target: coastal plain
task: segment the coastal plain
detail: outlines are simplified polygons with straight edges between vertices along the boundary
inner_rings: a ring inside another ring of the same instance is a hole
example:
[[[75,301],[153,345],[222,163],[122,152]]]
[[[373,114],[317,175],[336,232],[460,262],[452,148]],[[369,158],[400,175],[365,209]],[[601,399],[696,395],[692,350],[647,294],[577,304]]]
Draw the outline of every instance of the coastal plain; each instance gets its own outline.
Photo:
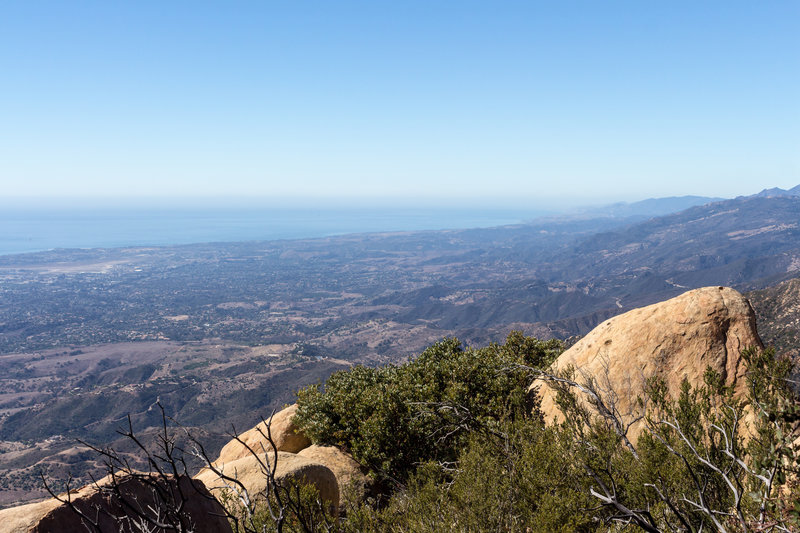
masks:
[[[79,442],[125,447],[118,430],[131,426],[145,438],[155,438],[161,424],[161,410],[208,444],[211,454],[230,439],[231,430],[248,428],[292,400],[298,388],[325,380],[331,373],[359,363],[370,366],[403,362],[443,337],[454,336],[473,347],[503,341],[512,329],[537,337],[571,339],[585,334],[599,323],[626,310],[666,299],[699,286],[728,285],[745,292],[770,287],[800,274],[800,197],[754,197],[707,203],[658,217],[593,215],[538,220],[530,223],[483,229],[349,235],[308,240],[202,244],[178,246],[54,251],[0,257],[0,506],[43,497],[40,472],[61,480],[70,471],[78,484],[99,471],[98,457]],[[760,291],[751,295],[764,331],[775,332],[775,343],[796,337],[798,329],[791,305],[779,317],[758,303],[760,296],[791,302],[793,298]],[[769,326],[770,316],[782,324]]]

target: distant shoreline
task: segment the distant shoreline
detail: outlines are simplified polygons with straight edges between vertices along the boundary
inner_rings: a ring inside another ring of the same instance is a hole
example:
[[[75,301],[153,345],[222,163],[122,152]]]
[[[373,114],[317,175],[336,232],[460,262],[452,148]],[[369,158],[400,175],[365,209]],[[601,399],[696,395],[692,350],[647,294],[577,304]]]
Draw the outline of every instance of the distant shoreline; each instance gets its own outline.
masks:
[[[548,213],[539,210],[453,208],[345,209],[199,209],[75,209],[63,208],[58,210],[29,208],[0,212],[0,256],[47,252],[62,249],[121,248],[143,246],[166,246],[221,242],[288,240],[337,236],[348,234],[481,228],[520,223]]]

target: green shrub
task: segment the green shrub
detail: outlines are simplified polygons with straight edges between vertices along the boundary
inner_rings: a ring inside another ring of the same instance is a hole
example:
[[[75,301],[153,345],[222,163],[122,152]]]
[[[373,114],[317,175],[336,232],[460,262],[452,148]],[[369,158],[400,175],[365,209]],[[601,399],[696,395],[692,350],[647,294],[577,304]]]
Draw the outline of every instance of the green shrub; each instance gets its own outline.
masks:
[[[576,400],[576,390],[567,384],[556,385],[564,423],[546,426],[526,391],[536,368],[546,368],[562,349],[560,344],[531,339],[514,332],[504,344],[479,349],[463,348],[455,338],[439,342],[405,365],[374,368],[359,367],[333,375],[325,387],[310,387],[300,392],[297,422],[314,441],[343,446],[380,478],[396,482],[383,501],[350,508],[338,526],[341,531],[514,531],[714,531],[799,530],[800,498],[795,428],[800,417],[800,402],[789,380],[794,368],[789,360],[777,358],[771,350],[746,350],[741,354],[746,368],[746,389],[727,387],[721,375],[707,369],[704,382],[694,388],[685,380],[678,398],[668,398],[665,383],[652,379],[642,400],[647,424],[634,449],[617,433],[621,426],[583,411],[592,408]]]
[[[315,442],[341,446],[383,480],[402,485],[419,465],[428,461],[449,462],[456,461],[470,433],[493,434],[506,421],[530,416],[534,406],[526,390],[530,381],[527,370],[519,365],[549,363],[559,352],[560,344],[529,339],[515,332],[505,345],[493,345],[480,349],[464,348],[457,339],[446,339],[435,344],[404,365],[375,368],[360,366],[333,374],[323,386],[312,386],[299,391],[296,424]]]

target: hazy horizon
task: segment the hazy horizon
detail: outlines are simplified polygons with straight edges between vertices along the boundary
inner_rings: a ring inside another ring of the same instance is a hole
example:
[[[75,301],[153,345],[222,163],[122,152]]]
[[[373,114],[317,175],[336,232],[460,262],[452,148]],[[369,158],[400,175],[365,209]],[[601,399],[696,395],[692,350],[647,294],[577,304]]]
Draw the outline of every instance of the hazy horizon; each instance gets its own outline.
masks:
[[[341,197],[303,196],[266,197],[250,196],[134,196],[129,195],[109,196],[6,196],[0,197],[0,207],[16,209],[43,208],[81,208],[85,207],[178,208],[212,207],[229,208],[243,207],[250,208],[345,208],[362,209],[397,208],[410,209],[461,208],[495,209],[506,208],[521,209],[528,208],[554,212],[624,203],[633,203],[666,197],[642,197],[633,195],[596,197],[582,196],[551,198],[485,197]],[[698,194],[687,193],[668,196],[673,197],[706,196]],[[738,195],[715,195],[716,198],[732,198]],[[760,191],[750,191],[743,195],[755,194]]]
[[[686,199],[707,198],[685,194],[681,197],[655,199],[658,206],[645,201],[632,211],[618,212],[619,205],[635,205],[639,202],[580,203],[575,201],[568,204],[511,202],[493,204],[484,200],[473,204],[453,200],[404,203],[396,200],[390,204],[385,200],[332,202],[326,199],[315,201],[304,199],[285,200],[250,198],[105,198],[28,198],[26,202],[0,197],[0,255],[32,253],[61,249],[113,248],[306,239],[348,234],[455,230],[507,226],[574,216],[589,216],[620,215],[656,216],[698,204]],[[679,202],[661,201],[677,198]]]
[[[128,207],[85,207],[67,206],[59,208],[39,207],[4,209],[0,214],[0,225],[4,230],[0,235],[0,256],[61,249],[121,248],[143,246],[173,246],[178,245],[306,239],[348,234],[399,232],[478,228],[518,224],[551,213],[534,209],[480,209],[459,207],[415,208],[364,208],[276,207],[186,206],[180,207],[156,206]]]

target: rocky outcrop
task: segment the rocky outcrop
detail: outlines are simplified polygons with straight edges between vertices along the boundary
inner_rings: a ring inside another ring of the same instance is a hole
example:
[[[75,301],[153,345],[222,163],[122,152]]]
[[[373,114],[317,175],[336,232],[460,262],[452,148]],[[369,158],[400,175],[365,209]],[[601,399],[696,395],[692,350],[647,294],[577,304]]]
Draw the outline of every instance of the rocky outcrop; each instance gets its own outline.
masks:
[[[297,455],[326,466],[334,473],[338,484],[341,506],[348,502],[357,503],[363,502],[372,489],[372,483],[364,468],[347,453],[334,446],[313,445],[299,452]]]
[[[294,404],[276,413],[270,421],[270,434],[278,451],[296,453],[311,445],[311,441],[294,425],[293,418],[298,406]],[[272,447],[264,436],[267,435],[267,425],[263,422],[238,436],[247,446],[236,440],[232,440],[222,448],[217,463],[228,463],[252,454],[248,448],[257,453],[265,453],[273,451]]]
[[[245,456],[232,461],[215,465],[223,474],[234,478],[244,486],[251,498],[257,498],[258,494],[265,494],[268,481],[265,465],[271,468],[276,464],[275,477],[277,482],[295,481],[302,484],[311,484],[315,486],[323,500],[328,502],[334,510],[339,504],[339,491],[337,479],[331,469],[324,465],[297,454],[278,451],[277,463],[274,464],[275,455],[271,453]],[[208,467],[195,476],[195,480],[201,480],[217,497],[232,485],[222,479]]]
[[[79,514],[65,504],[54,498],[46,501],[0,510],[0,533],[84,533],[93,529],[83,522]],[[181,476],[176,483],[174,478],[169,481],[169,488],[164,481],[158,485],[174,494],[182,493],[187,498],[183,505],[182,517],[183,527],[196,533],[219,533],[231,532],[230,524],[224,517],[224,511],[219,503],[211,497],[203,484],[186,476]],[[97,522],[99,531],[109,533],[138,531],[128,522],[136,516],[120,499],[109,491],[110,478],[105,478],[96,484],[88,485],[78,490],[70,492],[69,498],[76,509]],[[163,501],[155,501],[152,486],[139,478],[124,475],[117,478],[119,490],[125,501],[146,513],[163,506]],[[160,532],[166,529],[153,529]],[[66,494],[59,498],[66,499]]]
[[[575,371],[575,380],[582,385],[593,379],[599,388],[614,396],[617,408],[627,423],[638,413],[637,397],[644,396],[644,381],[653,376],[663,379],[671,395],[676,398],[684,377],[694,386],[702,385],[705,368],[710,367],[720,373],[727,384],[740,394],[744,392],[744,368],[739,352],[748,347],[764,347],[757,333],[754,312],[746,298],[733,289],[724,287],[708,287],[690,291],[670,300],[630,311],[603,322],[557,359],[553,369],[561,371],[571,366]],[[560,413],[556,405],[554,391],[538,379],[531,388],[540,388],[542,410],[549,421],[560,420]],[[641,423],[632,426],[629,436],[635,442],[642,428]],[[577,393],[582,400],[586,402],[586,395]]]
[[[5,533],[27,533],[43,529],[37,527],[40,522],[50,520],[54,515],[58,517],[64,514],[58,510],[61,507],[67,507],[54,498],[48,500],[0,510],[0,532]],[[73,526],[67,526],[69,532],[85,531],[77,514],[75,518],[78,523]],[[62,523],[69,524],[69,520],[65,520],[61,517]]]
[[[311,445],[311,441],[294,425],[293,420],[298,405],[294,404],[273,415],[270,426],[270,434],[278,450],[278,461],[277,476],[279,480],[290,477],[312,483],[316,486],[323,498],[329,501],[344,504],[343,496],[348,495],[349,501],[362,501],[371,490],[372,485],[362,466],[348,454],[334,446]],[[263,422],[238,436],[246,445],[234,439],[223,447],[213,466],[234,477],[244,484],[248,491],[255,494],[263,490],[266,485],[266,478],[259,462],[253,456],[253,451],[260,457],[274,457],[272,447],[266,438],[267,432],[266,424]],[[196,477],[211,487],[225,486],[210,469],[203,469]],[[328,483],[330,476],[310,465],[315,465],[333,474],[336,487],[335,497]]]

